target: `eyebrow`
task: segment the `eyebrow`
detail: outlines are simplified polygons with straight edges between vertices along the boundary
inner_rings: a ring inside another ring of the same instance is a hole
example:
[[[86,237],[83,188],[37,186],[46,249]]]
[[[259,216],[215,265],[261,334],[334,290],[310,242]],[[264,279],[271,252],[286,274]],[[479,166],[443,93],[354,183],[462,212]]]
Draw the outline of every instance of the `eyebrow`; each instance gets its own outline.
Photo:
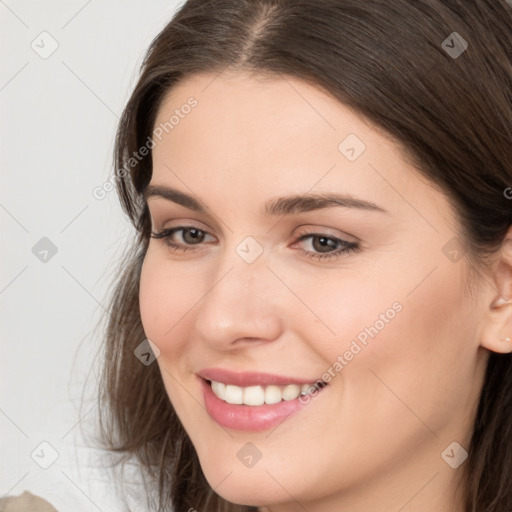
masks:
[[[296,195],[274,198],[266,202],[264,208],[264,216],[277,216],[301,213],[332,207],[338,207],[353,208],[363,210],[389,213],[388,211],[372,202],[356,198],[350,195],[335,193],[313,193],[315,194]],[[161,197],[181,205],[189,209],[199,213],[207,213],[207,209],[203,204],[193,197],[178,190],[170,187],[158,185],[148,185],[143,193],[143,198],[146,202],[150,197]]]

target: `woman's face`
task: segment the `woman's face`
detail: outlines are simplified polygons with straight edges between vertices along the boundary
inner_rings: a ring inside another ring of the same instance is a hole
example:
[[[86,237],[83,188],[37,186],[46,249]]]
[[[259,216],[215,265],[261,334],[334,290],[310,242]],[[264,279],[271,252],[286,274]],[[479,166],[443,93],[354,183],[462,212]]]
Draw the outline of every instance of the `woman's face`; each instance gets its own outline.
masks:
[[[462,469],[487,354],[478,344],[481,305],[467,294],[469,267],[456,237],[460,234],[446,196],[428,184],[382,133],[316,87],[293,78],[259,78],[226,72],[220,75],[197,75],[175,86],[160,107],[155,125],[151,186],[172,189],[167,198],[155,191],[147,195],[154,234],[173,229],[168,238],[152,238],[144,261],[140,285],[140,310],[146,336],[161,350],[157,360],[169,398],[194,445],[207,480],[217,493],[236,504],[280,504],[283,510],[340,510],[398,510],[442,510]],[[320,379],[328,385],[309,387],[309,395],[296,395]]]

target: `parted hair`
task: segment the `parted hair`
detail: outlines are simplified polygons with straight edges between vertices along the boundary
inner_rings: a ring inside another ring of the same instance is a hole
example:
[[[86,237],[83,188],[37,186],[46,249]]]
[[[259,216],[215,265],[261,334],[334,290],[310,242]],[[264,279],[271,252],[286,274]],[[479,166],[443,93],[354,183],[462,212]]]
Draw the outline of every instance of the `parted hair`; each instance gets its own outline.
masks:
[[[446,194],[454,208],[467,254],[475,268],[485,264],[486,257],[499,251],[512,220],[512,201],[505,192],[512,184],[512,9],[506,0],[187,0],[148,47],[136,84],[122,114],[116,134],[114,157],[117,190],[123,210],[134,227],[135,238],[119,264],[119,271],[113,278],[103,344],[101,384],[99,388],[100,433],[105,447],[113,453],[136,460],[149,483],[146,491],[154,496],[159,510],[211,512],[253,511],[257,508],[229,503],[211,489],[202,472],[198,457],[166,394],[158,365],[144,366],[134,355],[135,348],[146,338],[139,312],[139,284],[142,263],[148,246],[151,224],[143,193],[152,176],[152,153],[134,162],[129,159],[151,137],[161,100],[178,82],[196,73],[238,70],[262,75],[297,77],[322,89],[382,130],[399,145],[419,173]],[[491,353],[465,465],[464,491],[466,512],[512,512],[512,360],[510,354]],[[464,39],[468,47],[458,55],[448,51]]]

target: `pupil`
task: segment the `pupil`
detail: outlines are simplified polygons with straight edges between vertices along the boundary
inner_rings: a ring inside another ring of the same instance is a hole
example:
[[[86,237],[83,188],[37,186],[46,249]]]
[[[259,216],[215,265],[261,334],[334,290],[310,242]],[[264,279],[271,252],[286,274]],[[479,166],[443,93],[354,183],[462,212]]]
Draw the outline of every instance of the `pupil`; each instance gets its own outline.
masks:
[[[201,238],[201,231],[197,229],[190,229],[185,232],[185,238],[187,235],[193,240],[191,241],[196,241]]]
[[[316,237],[316,241],[317,239],[319,243],[319,248],[317,247],[314,248],[317,250],[319,249],[319,252],[329,252],[324,250],[326,249],[333,248],[333,243],[335,246],[335,242],[330,239],[331,238],[323,237]]]

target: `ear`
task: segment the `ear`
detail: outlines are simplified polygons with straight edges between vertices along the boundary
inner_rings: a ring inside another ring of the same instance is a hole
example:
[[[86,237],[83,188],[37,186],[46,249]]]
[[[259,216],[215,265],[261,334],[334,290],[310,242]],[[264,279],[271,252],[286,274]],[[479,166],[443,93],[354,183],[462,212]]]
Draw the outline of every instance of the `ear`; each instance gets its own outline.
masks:
[[[493,266],[493,280],[491,284],[493,285],[492,299],[489,304],[484,316],[484,324],[481,336],[480,344],[484,347],[491,351],[499,353],[508,353],[512,352],[512,225],[508,231],[503,243],[496,262]]]

